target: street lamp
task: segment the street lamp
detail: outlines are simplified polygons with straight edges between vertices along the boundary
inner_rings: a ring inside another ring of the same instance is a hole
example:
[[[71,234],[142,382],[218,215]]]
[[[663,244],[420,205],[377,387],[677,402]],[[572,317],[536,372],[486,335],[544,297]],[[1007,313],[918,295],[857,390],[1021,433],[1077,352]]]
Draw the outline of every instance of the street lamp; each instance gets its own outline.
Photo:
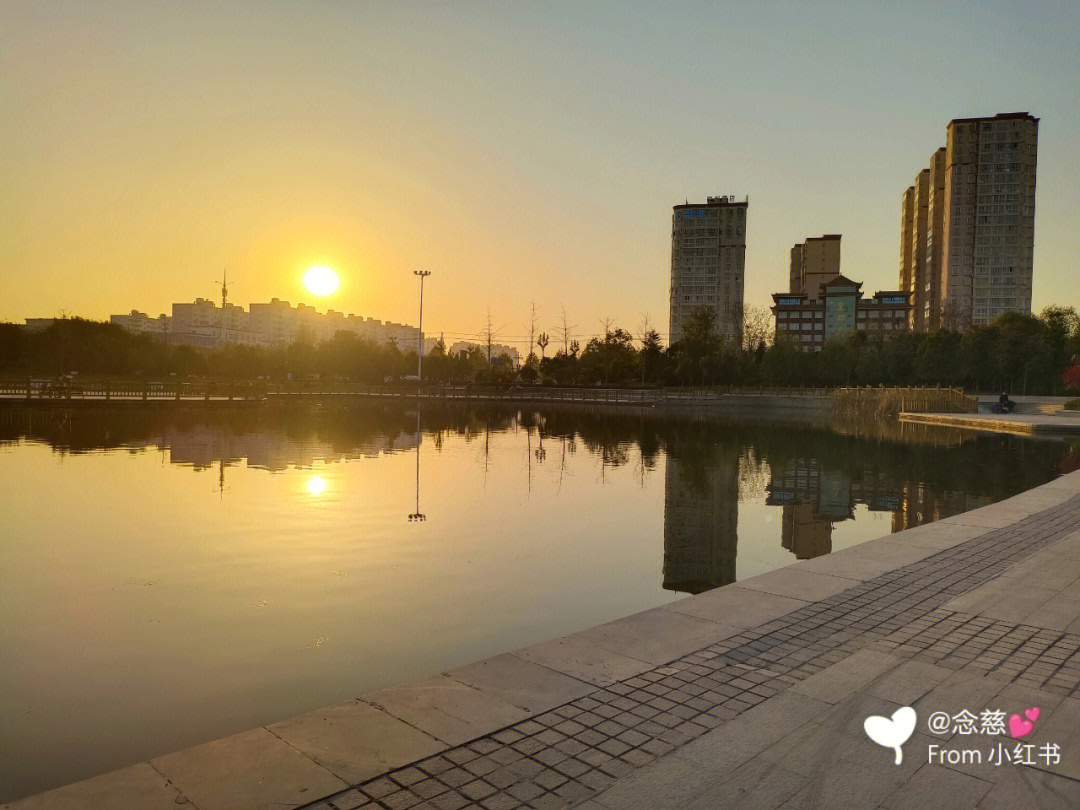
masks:
[[[423,354],[422,349],[423,333],[422,328],[423,306],[423,291],[424,279],[431,274],[430,271],[422,270],[413,271],[415,276],[419,277],[420,283],[419,314],[418,339],[418,370],[417,375],[419,384],[422,384],[422,358]]]

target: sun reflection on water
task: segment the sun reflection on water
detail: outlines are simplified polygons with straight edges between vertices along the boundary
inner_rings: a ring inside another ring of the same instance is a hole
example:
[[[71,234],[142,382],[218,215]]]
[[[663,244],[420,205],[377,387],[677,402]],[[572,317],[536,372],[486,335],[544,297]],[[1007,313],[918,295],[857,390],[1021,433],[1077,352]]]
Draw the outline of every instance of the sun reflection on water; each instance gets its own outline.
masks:
[[[327,482],[321,476],[315,475],[308,479],[306,483],[306,489],[309,494],[315,497],[318,497],[324,494],[327,488]]]

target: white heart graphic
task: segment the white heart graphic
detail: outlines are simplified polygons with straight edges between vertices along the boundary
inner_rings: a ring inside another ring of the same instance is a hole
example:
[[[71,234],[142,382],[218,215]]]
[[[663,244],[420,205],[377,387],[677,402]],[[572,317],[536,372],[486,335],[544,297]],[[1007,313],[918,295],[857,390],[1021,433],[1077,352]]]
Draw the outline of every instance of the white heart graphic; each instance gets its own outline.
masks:
[[[892,714],[891,719],[881,716],[869,716],[864,722],[864,728],[869,738],[875,743],[884,747],[894,749],[896,753],[895,764],[899,766],[902,762],[902,752],[901,747],[910,737],[915,729],[916,721],[916,711],[910,707],[902,707]]]

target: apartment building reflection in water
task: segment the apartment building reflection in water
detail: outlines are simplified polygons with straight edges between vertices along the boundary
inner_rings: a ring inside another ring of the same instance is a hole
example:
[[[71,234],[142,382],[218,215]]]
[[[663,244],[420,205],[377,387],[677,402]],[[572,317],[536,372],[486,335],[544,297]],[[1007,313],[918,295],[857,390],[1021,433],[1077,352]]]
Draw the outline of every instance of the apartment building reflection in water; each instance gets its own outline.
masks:
[[[781,507],[781,545],[797,559],[808,559],[832,552],[834,525],[854,518],[857,504],[871,511],[892,513],[891,531],[901,531],[988,504],[991,498],[950,491],[936,493],[923,483],[904,480],[888,473],[884,467],[867,463],[859,473],[826,464],[810,456],[771,462],[765,496],[766,504]],[[676,455],[668,455],[665,488],[663,585],[664,589],[695,594],[736,581],[740,457],[737,451],[723,452],[717,457],[690,460]]]
[[[735,581],[738,515],[739,474],[739,454],[731,451],[706,463],[690,462],[668,455],[665,489],[663,586],[667,590],[697,593]]]
[[[782,545],[798,559],[808,559],[832,552],[832,527],[837,523],[853,518],[856,504],[864,504],[868,511],[892,512],[892,532],[898,532],[988,504],[991,498],[958,492],[934,493],[923,483],[900,480],[873,465],[866,465],[857,478],[842,469],[825,467],[816,458],[799,458],[772,467],[766,503],[782,507]]]

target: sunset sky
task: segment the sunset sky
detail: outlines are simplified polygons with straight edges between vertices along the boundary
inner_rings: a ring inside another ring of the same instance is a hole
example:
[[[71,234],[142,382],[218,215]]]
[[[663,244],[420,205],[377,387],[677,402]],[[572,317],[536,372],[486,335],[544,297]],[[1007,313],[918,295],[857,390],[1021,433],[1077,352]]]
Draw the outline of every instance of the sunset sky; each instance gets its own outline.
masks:
[[[865,3],[412,3],[398,2],[64,3],[0,1],[0,321],[69,313],[97,319],[135,308],[157,315],[175,302],[217,296],[215,283],[228,268],[231,300],[243,304],[278,297],[395,321],[416,322],[416,268],[431,270],[425,291],[425,331],[456,339],[480,332],[489,309],[505,343],[525,335],[530,300],[541,306],[541,326],[552,330],[562,304],[581,336],[599,331],[603,317],[635,330],[644,312],[666,333],[671,205],[719,194],[749,195],[746,301],[760,306],[786,285],[788,249],[809,235],[843,233],[842,270],[872,290],[897,287],[901,193],[940,145],[949,119],[1024,110],[1040,118],[1033,309],[1060,302],[1080,305],[1080,4],[1075,2]],[[333,295],[315,301],[300,285],[304,270],[317,263],[337,269],[342,285]]]

